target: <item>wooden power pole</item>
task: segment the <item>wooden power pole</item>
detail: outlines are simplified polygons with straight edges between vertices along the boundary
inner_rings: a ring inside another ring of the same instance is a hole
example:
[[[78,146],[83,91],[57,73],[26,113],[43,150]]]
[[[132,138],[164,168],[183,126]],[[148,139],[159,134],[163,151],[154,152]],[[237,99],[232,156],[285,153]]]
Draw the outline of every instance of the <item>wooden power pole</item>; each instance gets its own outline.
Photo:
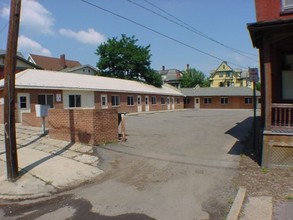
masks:
[[[17,149],[16,145],[15,112],[15,79],[16,63],[17,47],[19,28],[20,16],[21,4],[21,0],[11,0],[9,27],[6,52],[4,71],[4,79],[5,83],[4,88],[4,129],[5,143],[6,155],[7,173],[7,177],[8,181],[15,181],[18,176],[18,168]]]

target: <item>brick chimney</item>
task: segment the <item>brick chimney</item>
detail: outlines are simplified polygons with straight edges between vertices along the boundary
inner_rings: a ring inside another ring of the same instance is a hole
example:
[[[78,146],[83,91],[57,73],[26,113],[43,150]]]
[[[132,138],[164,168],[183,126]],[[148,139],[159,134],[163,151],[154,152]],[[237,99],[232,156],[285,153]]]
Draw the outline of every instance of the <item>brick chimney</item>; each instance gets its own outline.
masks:
[[[65,54],[61,54],[63,55],[60,55],[60,65],[62,68],[66,68],[65,59]]]

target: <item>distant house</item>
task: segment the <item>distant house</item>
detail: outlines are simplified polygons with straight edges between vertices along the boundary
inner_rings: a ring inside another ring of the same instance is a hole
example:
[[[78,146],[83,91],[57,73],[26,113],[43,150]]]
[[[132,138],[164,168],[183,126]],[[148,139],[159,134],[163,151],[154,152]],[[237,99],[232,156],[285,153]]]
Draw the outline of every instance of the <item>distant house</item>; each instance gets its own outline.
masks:
[[[252,87],[252,86],[249,80],[249,75],[247,70],[232,69],[228,64],[226,61],[223,61],[216,70],[212,71],[209,79],[210,81],[210,87]]]
[[[88,65],[83,65],[70,68],[66,68],[61,71],[65,72],[76,73],[88,75],[97,75],[99,73],[98,69],[92,66],[87,64]]]
[[[18,52],[16,58],[17,58],[16,67],[16,73],[17,73],[26,69],[41,69],[41,67],[26,60],[22,54],[23,53]],[[0,79],[3,79],[4,77],[4,69],[5,61],[6,51],[4,50],[0,50]]]
[[[162,70],[157,71],[161,76],[164,83],[168,83],[168,84],[173,86],[177,88],[180,88],[180,80],[182,76],[182,72],[176,69],[165,69],[165,66],[162,66]]]
[[[208,108],[216,109],[214,108],[221,109],[253,109],[253,89],[246,87],[219,87],[215,88],[209,87],[201,87],[197,86],[194,88],[181,88],[181,92],[185,95],[184,102],[184,108],[206,109]],[[256,94],[257,102],[257,107],[260,108],[260,94],[257,90]]]
[[[293,1],[283,0],[255,0],[257,22],[248,24],[248,28],[252,40],[253,46],[259,49],[260,59],[260,69],[262,82],[261,86],[262,98],[263,102],[261,114],[262,116],[261,131],[263,131],[262,152],[262,166],[267,167],[293,167],[293,39],[292,35],[293,31]]]
[[[29,54],[27,60],[34,64],[39,66],[46,70],[61,71],[67,68],[72,68],[81,66],[80,62],[78,61],[70,60],[66,60],[65,58],[65,54],[60,55],[60,58],[51,57],[38,55],[33,54]]]

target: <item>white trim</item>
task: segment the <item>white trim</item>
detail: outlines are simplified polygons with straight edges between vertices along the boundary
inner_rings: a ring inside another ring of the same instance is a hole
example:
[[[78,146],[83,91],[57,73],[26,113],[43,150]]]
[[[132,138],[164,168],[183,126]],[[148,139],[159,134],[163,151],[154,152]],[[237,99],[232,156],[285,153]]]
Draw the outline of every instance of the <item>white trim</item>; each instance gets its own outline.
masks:
[[[108,101],[107,94],[101,94],[101,108],[103,109],[107,109],[108,107]],[[105,105],[103,105],[103,98],[105,98]]]
[[[285,10],[289,10],[293,9],[293,1],[291,0],[282,0],[282,9]]]

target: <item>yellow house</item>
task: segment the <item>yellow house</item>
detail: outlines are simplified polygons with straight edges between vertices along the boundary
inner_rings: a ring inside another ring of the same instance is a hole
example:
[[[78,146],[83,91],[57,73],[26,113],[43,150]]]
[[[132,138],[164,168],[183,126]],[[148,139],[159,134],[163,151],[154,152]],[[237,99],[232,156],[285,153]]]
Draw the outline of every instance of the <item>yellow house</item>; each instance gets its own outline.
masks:
[[[211,72],[211,75],[209,79],[210,81],[210,87],[252,87],[252,85],[249,80],[249,75],[248,71],[238,70],[234,70],[228,65],[226,61],[223,61],[217,69]]]

